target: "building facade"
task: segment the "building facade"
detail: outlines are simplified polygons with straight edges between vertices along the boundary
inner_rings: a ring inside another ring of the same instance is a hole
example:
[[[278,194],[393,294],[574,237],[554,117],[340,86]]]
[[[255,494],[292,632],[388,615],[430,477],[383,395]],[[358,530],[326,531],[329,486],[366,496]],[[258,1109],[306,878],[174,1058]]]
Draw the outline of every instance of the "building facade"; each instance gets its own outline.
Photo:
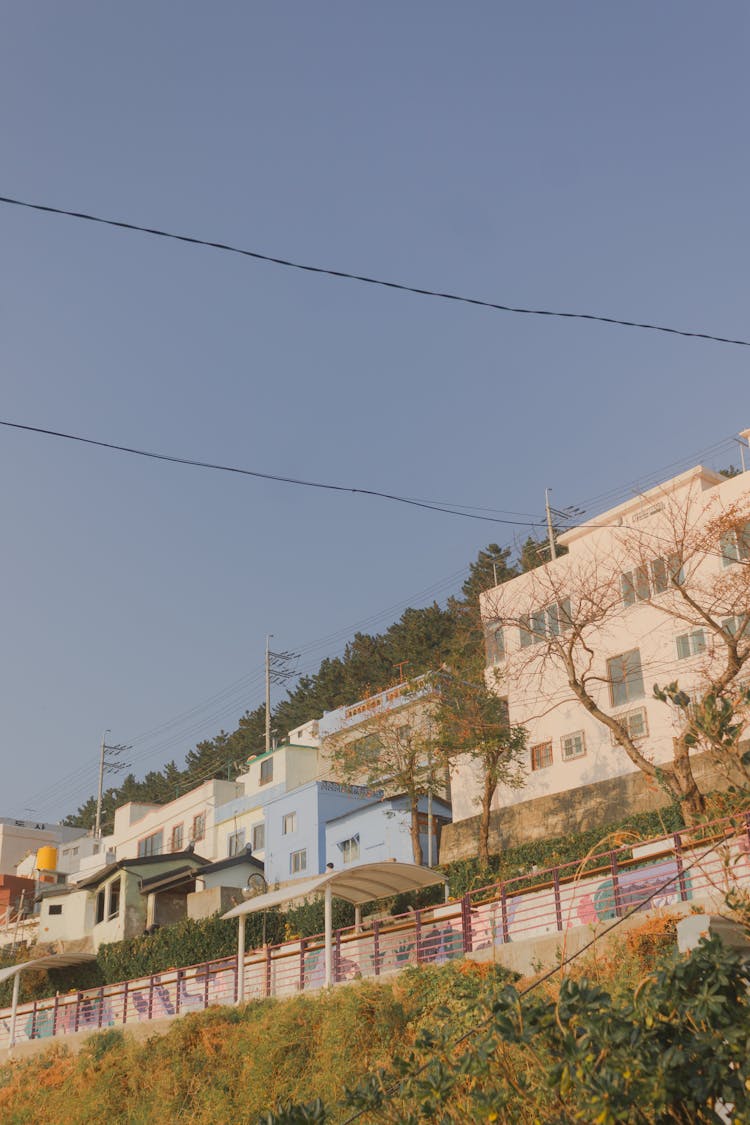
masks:
[[[528,729],[527,783],[517,791],[498,787],[492,807],[498,810],[523,802],[582,789],[641,769],[672,768],[676,744],[685,728],[686,706],[695,706],[708,686],[736,660],[748,660],[750,592],[750,473],[728,478],[700,465],[560,536],[566,555],[481,594],[480,603],[487,645],[487,681],[491,689],[507,699],[510,721]],[[476,817],[480,782],[478,765],[461,758],[452,770],[454,821]],[[665,701],[655,697],[654,687],[677,683],[680,694]],[[727,677],[729,692],[747,680],[745,671]],[[618,741],[618,730],[625,731],[627,748]]]

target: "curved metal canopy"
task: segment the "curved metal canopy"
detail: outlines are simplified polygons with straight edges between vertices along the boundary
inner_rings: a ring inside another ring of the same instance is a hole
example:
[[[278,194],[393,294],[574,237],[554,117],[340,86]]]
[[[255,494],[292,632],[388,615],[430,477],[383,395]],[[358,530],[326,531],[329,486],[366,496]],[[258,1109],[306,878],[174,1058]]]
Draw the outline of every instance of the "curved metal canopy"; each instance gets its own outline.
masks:
[[[93,953],[72,952],[52,954],[24,962],[20,962],[0,970],[0,983],[29,969],[59,969],[92,961],[96,959]]]
[[[345,870],[329,872],[312,879],[298,881],[278,890],[254,897],[232,908],[222,917],[233,918],[268,909],[296,899],[324,891],[329,887],[332,895],[356,905],[446,882],[445,876],[431,868],[395,861],[388,861],[354,866]]]

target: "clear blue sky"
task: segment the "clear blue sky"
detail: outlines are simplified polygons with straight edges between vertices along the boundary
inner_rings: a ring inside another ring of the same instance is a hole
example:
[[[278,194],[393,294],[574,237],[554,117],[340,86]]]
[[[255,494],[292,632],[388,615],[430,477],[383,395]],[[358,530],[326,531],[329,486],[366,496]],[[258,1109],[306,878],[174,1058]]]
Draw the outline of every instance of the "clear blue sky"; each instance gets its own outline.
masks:
[[[595,312],[735,336],[747,336],[747,7],[741,3],[400,3],[72,3],[6,7],[0,48],[0,192],[230,242],[283,256],[519,304]],[[491,508],[539,514],[547,484],[559,508],[625,485],[750,425],[750,350],[595,324],[516,317],[297,273],[227,255],[0,206],[0,339],[3,379],[1,418],[204,459]],[[135,743],[137,773],[176,758],[260,702],[263,640],[305,652],[300,667],[312,669],[366,618],[383,627],[424,590],[461,571],[488,541],[511,542],[522,530],[147,461],[0,429],[3,583],[1,663],[2,815],[62,817],[94,790],[100,732],[125,743],[195,707],[190,719]]]

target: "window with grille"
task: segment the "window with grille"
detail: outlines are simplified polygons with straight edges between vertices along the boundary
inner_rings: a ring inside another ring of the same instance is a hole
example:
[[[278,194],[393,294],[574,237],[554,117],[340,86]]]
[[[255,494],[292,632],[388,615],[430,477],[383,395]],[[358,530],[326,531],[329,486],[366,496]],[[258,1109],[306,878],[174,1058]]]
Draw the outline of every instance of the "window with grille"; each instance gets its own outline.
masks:
[[[195,842],[205,839],[206,825],[205,813],[200,813],[194,817],[193,822],[192,840]]]
[[[750,522],[722,534],[720,541],[720,546],[723,566],[726,567],[734,563],[750,559]]]
[[[547,742],[531,747],[531,770],[535,771],[550,767],[553,762],[553,757],[552,742]]]
[[[617,721],[623,725],[631,739],[635,741],[648,736],[648,730],[647,713],[645,707],[640,707],[616,716]],[[617,745],[617,741],[613,731],[611,733],[611,740],[613,745]]]
[[[306,848],[290,853],[290,873],[295,874],[303,872],[307,869],[307,853]]]
[[[171,838],[171,852],[177,852],[182,850],[184,845],[184,826],[182,824],[173,826]]]
[[[505,657],[505,642],[503,628],[497,618],[487,622],[485,626],[485,637],[486,659],[487,664],[494,664],[502,662]]]
[[[245,829],[240,829],[228,835],[227,840],[227,853],[228,857],[234,857],[240,854],[245,849]]]
[[[627,606],[648,601],[651,597],[665,592],[673,582],[680,584],[683,580],[683,573],[678,555],[659,557],[629,571],[623,572],[620,576],[621,593],[623,604]]]
[[[529,614],[519,617],[519,625],[520,643],[522,648],[535,644],[541,643],[568,630],[571,624],[571,604],[570,599],[566,598],[558,602],[536,609]]]
[[[119,915],[120,907],[121,877],[110,883],[109,890],[108,915],[109,920],[115,918]]]
[[[644,687],[640,654],[638,648],[612,658],[607,661],[607,670],[610,689],[610,698],[612,706],[621,706],[635,699],[642,698],[644,694]]]
[[[706,637],[703,629],[699,629],[677,636],[676,639],[677,655],[679,659],[686,659],[706,652]]]
[[[584,731],[577,731],[563,736],[561,740],[562,752],[563,761],[570,761],[585,755],[586,751]]]
[[[342,856],[342,860],[345,865],[360,859],[360,839],[359,834],[355,834],[354,836],[337,844]]]
[[[163,848],[163,833],[161,830],[138,841],[138,857],[144,857],[158,855],[162,854]]]

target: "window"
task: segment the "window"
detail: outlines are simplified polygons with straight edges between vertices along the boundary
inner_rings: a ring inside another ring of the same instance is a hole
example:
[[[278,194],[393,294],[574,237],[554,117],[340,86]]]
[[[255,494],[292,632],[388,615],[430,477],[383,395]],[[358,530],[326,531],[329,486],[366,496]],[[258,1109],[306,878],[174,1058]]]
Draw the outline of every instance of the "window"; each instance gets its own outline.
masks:
[[[50,904],[48,911],[49,915],[62,915],[62,904]]]
[[[570,599],[566,598],[561,601],[535,610],[530,614],[521,616],[519,620],[520,642],[522,648],[542,642],[551,637],[556,636],[570,628],[571,622],[571,606]]]
[[[553,762],[552,742],[548,742],[531,747],[531,770],[535,771],[550,767]]]
[[[263,823],[252,826],[252,850],[255,852],[264,850],[265,844],[265,825]]]
[[[95,924],[99,924],[104,921],[105,911],[105,889],[100,889],[96,895],[95,910]]]
[[[295,833],[297,829],[297,819],[296,812],[290,812],[292,813],[285,814],[282,819],[282,834],[286,835]]]
[[[586,752],[584,731],[577,731],[562,737],[561,742],[563,760],[568,761],[583,757]]]
[[[748,633],[748,623],[750,619],[747,615],[730,617],[722,620],[721,625],[724,630],[734,637],[740,636],[745,637]]]
[[[502,626],[496,618],[487,622],[485,626],[485,637],[486,659],[487,664],[494,664],[502,662],[505,657],[505,647],[504,634]]]
[[[173,826],[171,838],[171,852],[177,852],[183,850],[184,834],[183,824]]]
[[[238,855],[244,850],[245,844],[245,829],[240,829],[231,834],[227,838],[227,853],[230,858]]]
[[[360,839],[359,834],[355,834],[353,837],[338,843],[338,847],[342,854],[342,860],[345,865],[360,859]]]
[[[306,848],[290,853],[290,874],[296,874],[306,871],[307,867],[307,855]]]
[[[703,628],[694,631],[677,636],[676,641],[678,659],[686,659],[692,656],[698,655],[706,651],[706,640]]]
[[[607,671],[610,689],[611,706],[621,706],[634,699],[642,698],[644,694],[644,688],[639,649],[635,649],[607,660]]]
[[[634,741],[648,736],[648,732],[647,713],[645,708],[641,707],[616,716],[617,720],[624,726],[630,738]],[[611,740],[613,745],[618,745],[613,731],[611,733]]]
[[[108,918],[111,919],[119,916],[120,902],[121,878],[118,878],[109,885],[109,899]]]
[[[260,762],[260,775],[259,782],[261,786],[269,783],[273,780],[273,757],[267,757]]]
[[[162,854],[163,849],[163,833],[161,830],[138,841],[138,857],[144,857]]]
[[[668,590],[672,581],[679,584],[683,581],[683,573],[678,555],[654,559],[650,562],[620,575],[621,592],[623,604],[627,606],[647,601],[654,595],[661,594]]]
[[[722,559],[722,565],[726,567],[734,563],[750,559],[750,523],[746,523],[738,528],[730,530],[721,536],[720,543]]]
[[[194,817],[193,821],[192,836],[192,841],[197,842],[205,839],[206,827],[205,813],[200,813]]]

